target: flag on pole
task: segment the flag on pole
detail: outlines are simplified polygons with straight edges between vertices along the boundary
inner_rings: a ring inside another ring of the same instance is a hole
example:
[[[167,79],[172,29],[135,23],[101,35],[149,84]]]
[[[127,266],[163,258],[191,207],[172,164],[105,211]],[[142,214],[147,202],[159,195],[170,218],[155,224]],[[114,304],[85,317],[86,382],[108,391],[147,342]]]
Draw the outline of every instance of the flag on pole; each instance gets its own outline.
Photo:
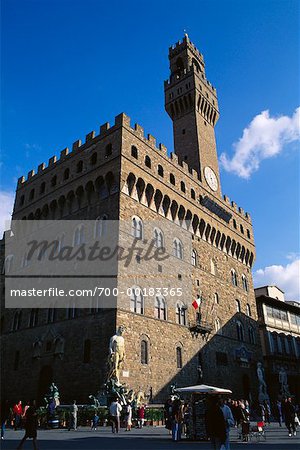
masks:
[[[201,299],[201,298],[198,294],[197,297],[192,303],[192,307],[193,306],[195,310],[199,308],[200,307]]]

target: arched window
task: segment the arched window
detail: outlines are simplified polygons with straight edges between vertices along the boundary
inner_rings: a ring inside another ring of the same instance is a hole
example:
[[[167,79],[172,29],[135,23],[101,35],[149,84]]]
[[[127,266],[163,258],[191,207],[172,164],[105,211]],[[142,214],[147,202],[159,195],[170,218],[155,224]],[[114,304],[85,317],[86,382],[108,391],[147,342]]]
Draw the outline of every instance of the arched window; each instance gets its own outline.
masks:
[[[132,218],[132,235],[137,239],[142,239],[143,237],[143,224],[142,220],[138,217],[137,218],[136,216]]]
[[[138,159],[138,149],[134,146],[132,146],[131,149],[131,155],[133,158]]]
[[[197,265],[197,252],[193,249],[192,248],[191,257],[191,262],[194,267],[198,266]]]
[[[64,246],[65,235],[63,232],[62,234],[57,236],[55,241],[54,242],[56,241],[55,247],[53,247],[53,249],[50,254],[50,256],[53,252],[53,255],[59,255],[62,250]]]
[[[191,198],[195,200],[196,199],[196,195],[194,189],[191,189]]]
[[[91,313],[95,313],[94,314],[99,312],[99,297],[94,297],[96,298],[93,298],[90,310]]]
[[[216,275],[216,265],[214,260],[212,258],[211,260],[211,274]]]
[[[106,145],[105,150],[105,156],[106,158],[111,155],[112,155],[112,144],[110,143]]]
[[[7,274],[12,270],[13,262],[13,255],[7,255],[5,259],[2,268],[2,274]]]
[[[90,339],[86,339],[84,342],[83,359],[83,363],[90,363],[91,359],[91,341]]]
[[[35,192],[34,188],[32,189],[31,190],[29,196],[29,200],[33,200],[34,198]]]
[[[219,304],[219,297],[218,293],[214,293],[214,302],[215,304]]]
[[[69,179],[70,173],[70,172],[69,168],[66,168],[64,172],[64,174],[63,179],[65,180]]]
[[[222,327],[221,322],[219,318],[218,317],[215,321],[215,329],[217,334],[222,334]]]
[[[175,185],[175,177],[171,172],[170,177],[170,183],[173,185]]]
[[[19,206],[23,206],[24,205],[25,197],[23,194],[20,198],[19,202]]]
[[[48,308],[47,321],[47,323],[51,323],[55,322],[56,316],[56,308],[52,307],[50,308]]]
[[[246,313],[250,318],[251,316],[251,308],[249,304],[247,302],[246,309]]]
[[[107,222],[108,216],[106,215],[102,215],[97,218],[95,222],[94,235],[95,239],[101,238],[103,235],[104,237],[107,231]]]
[[[182,348],[179,346],[177,346],[176,349],[176,359],[177,369],[182,368]]]
[[[248,228],[247,231],[247,236],[250,240],[250,232]]]
[[[21,267],[24,268],[28,266],[30,261],[29,261],[27,253],[25,253],[22,258],[21,263]]]
[[[235,219],[233,219],[233,226],[236,230],[237,228],[237,224]]]
[[[140,314],[144,314],[144,301],[142,293],[142,289],[139,287],[133,287],[131,288],[130,305],[130,310],[135,313]]]
[[[43,194],[45,192],[46,184],[45,182],[42,182],[40,186],[40,194]]]
[[[248,331],[249,341],[251,344],[255,344],[255,332],[253,327],[251,326],[249,326]]]
[[[237,275],[235,270],[233,268],[231,271],[231,281],[233,286],[237,286],[238,285],[237,280]]]
[[[162,232],[159,228],[155,228],[154,231],[154,242],[156,247],[160,248],[164,247],[164,237]]]
[[[16,311],[13,318],[12,327],[12,331],[16,331],[20,329],[21,325],[22,313],[22,311]]]
[[[241,322],[239,321],[236,322],[237,335],[237,339],[242,342],[244,342],[244,328]]]
[[[244,233],[244,229],[242,223],[240,226],[240,230],[243,235]]]
[[[165,300],[162,296],[158,296],[155,300],[155,317],[159,319],[166,320],[166,304]]]
[[[240,302],[237,298],[236,300],[236,312],[241,312],[241,307]]]
[[[83,161],[79,161],[77,164],[76,168],[76,172],[79,173],[81,173],[83,170]]]
[[[29,320],[29,327],[31,328],[37,326],[38,322],[38,309],[36,308],[32,308],[34,309],[31,309]]]
[[[74,234],[73,240],[73,244],[74,246],[78,246],[84,243],[84,226],[82,225],[80,225],[76,227]]]
[[[178,238],[175,238],[173,242],[173,255],[179,259],[183,259],[183,246],[181,242]]]
[[[164,176],[164,170],[162,166],[160,165],[158,165],[158,175],[162,177]]]
[[[145,163],[146,167],[151,168],[151,160],[149,156],[147,154],[145,157]]]
[[[187,308],[183,303],[179,302],[176,306],[176,322],[181,325],[186,325],[186,314]]]
[[[51,185],[52,187],[56,186],[57,182],[57,177],[58,176],[54,175],[51,180]]]
[[[248,292],[248,284],[246,276],[243,274],[242,277],[242,286],[245,291]]]
[[[97,152],[94,152],[91,157],[90,159],[90,163],[91,165],[95,165],[97,162]]]
[[[273,339],[273,352],[275,353],[279,353],[278,339],[277,338],[278,336],[276,332],[273,332],[271,335]]]
[[[141,364],[147,365],[148,363],[148,343],[144,338],[141,342]]]
[[[77,310],[76,307],[75,302],[71,302],[69,307],[66,310],[67,318],[70,319],[76,318],[77,314]]]
[[[182,180],[180,184],[181,186],[181,191],[185,193],[186,191],[185,184]]]

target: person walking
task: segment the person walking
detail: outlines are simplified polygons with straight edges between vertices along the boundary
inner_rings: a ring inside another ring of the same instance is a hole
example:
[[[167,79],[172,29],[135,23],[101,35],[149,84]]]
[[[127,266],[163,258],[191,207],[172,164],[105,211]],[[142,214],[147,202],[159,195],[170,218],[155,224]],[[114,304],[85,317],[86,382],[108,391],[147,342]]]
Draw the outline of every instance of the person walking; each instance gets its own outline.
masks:
[[[269,403],[265,400],[264,403],[265,414],[265,418],[266,424],[267,422],[269,426],[270,425],[271,413],[271,411]]]
[[[25,434],[17,448],[17,450],[21,449],[26,439],[29,438],[33,439],[33,446],[34,450],[38,450],[37,445],[37,431],[38,423],[37,418],[36,405],[35,400],[32,400],[26,412],[25,421]]]
[[[72,427],[76,432],[77,428],[77,423],[78,407],[76,403],[76,400],[74,400],[72,406],[71,404],[70,413],[70,417],[69,428],[68,430],[70,431]]]
[[[223,413],[226,425],[226,438],[225,443],[224,445],[226,450],[230,450],[230,435],[229,437],[230,431],[230,427],[232,427],[235,425],[235,421],[232,414],[230,407],[225,403],[224,399],[220,399],[220,406]]]
[[[1,440],[3,440],[4,439],[5,429],[8,419],[9,421],[10,413],[10,409],[8,400],[5,400],[1,402],[1,409],[0,413],[1,419]]]
[[[220,450],[221,446],[225,446],[226,438],[226,423],[224,417],[223,412],[220,406],[219,399],[213,396],[210,398],[208,398],[208,408],[205,414],[205,423],[207,435],[210,439],[212,446],[213,450]]]
[[[138,427],[141,428],[144,426],[145,414],[145,405],[141,405],[138,409],[137,414],[138,412]]]
[[[21,419],[23,410],[22,407],[22,403],[20,400],[18,403],[14,405],[13,409],[14,417],[14,429],[17,430],[21,425]]]
[[[130,402],[128,400],[126,407],[126,412],[125,417],[126,427],[125,431],[131,431],[132,423],[132,407]]]
[[[111,404],[109,409],[111,421],[112,429],[112,433],[118,433],[120,428],[120,417],[122,409],[122,407],[119,402],[119,400],[120,399],[116,398],[115,399]]]
[[[277,399],[276,406],[276,414],[279,426],[282,427],[282,419],[283,421],[282,414],[282,403],[278,400]]]
[[[183,405],[180,399],[175,399],[173,403],[172,420],[172,440],[177,441],[181,440],[182,429],[183,419]]]
[[[95,412],[91,422],[91,430],[97,431],[97,427],[99,422],[99,415],[98,417],[97,412]]]
[[[165,426],[169,431],[169,434],[171,434],[172,426],[172,403],[173,403],[171,398],[168,398],[164,406],[164,410]]]
[[[283,405],[283,409],[285,420],[285,424],[288,430],[288,435],[292,437],[292,431],[294,436],[296,436],[295,417],[295,408],[293,404],[292,405],[292,400],[291,398],[287,398],[284,403]]]

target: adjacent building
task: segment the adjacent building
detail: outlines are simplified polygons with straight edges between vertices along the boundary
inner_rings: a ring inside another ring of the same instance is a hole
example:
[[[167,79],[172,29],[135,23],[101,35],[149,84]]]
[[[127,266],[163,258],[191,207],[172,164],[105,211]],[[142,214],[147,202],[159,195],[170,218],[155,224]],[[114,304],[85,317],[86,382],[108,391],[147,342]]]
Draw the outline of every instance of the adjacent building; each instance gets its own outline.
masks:
[[[265,286],[255,289],[260,337],[262,345],[262,349],[268,389],[270,398],[274,401],[281,397],[290,393],[296,400],[299,404],[300,398],[300,304],[297,302],[285,301],[284,294],[277,286]],[[282,392],[282,381],[285,379],[287,387],[286,392]]]

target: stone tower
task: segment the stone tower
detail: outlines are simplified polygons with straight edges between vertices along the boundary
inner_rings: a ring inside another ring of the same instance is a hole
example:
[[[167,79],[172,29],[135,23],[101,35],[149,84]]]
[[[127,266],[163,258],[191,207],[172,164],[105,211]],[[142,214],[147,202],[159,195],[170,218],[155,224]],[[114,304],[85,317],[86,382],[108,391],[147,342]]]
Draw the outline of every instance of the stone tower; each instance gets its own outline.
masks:
[[[170,72],[170,78],[165,83],[165,108],[173,122],[174,148],[180,162],[185,161],[189,166],[197,171],[200,181],[204,182],[214,194],[221,195],[219,171],[214,128],[219,116],[216,90],[206,78],[203,55],[197,50],[186,34],[182,41],[169,48]]]
[[[106,381],[110,339],[121,324],[125,329],[126,357],[120,380],[133,390],[153,394],[153,402],[164,402],[169,394],[169,385],[186,386],[197,384],[203,378],[203,383],[230,388],[236,398],[257,398],[257,364],[262,358],[251,269],[256,258],[251,216],[221,192],[214,129],[218,116],[216,92],[205,76],[203,57],[186,37],[169,50],[171,77],[165,84],[166,108],[174,123],[175,154],[171,153],[140,125],[132,123],[124,112],[115,117],[114,124],[103,123],[98,132],[90,131],[83,142],[76,140],[70,150],[66,147],[60,153],[19,179],[12,219],[26,225],[30,220],[40,230],[48,230],[40,221],[55,221],[58,227],[68,224],[68,229],[55,234],[59,239],[61,248],[79,241],[90,247],[95,237],[106,246],[113,221],[128,225],[125,235],[127,245],[155,242],[155,248],[165,248],[169,258],[164,261],[134,256],[128,268],[119,260],[117,270],[113,272],[112,284],[119,289],[114,307],[104,308],[98,297],[87,298],[83,308],[77,308],[73,298],[68,296],[63,306],[61,297],[56,297],[44,308],[23,308],[24,301],[17,307],[4,308],[4,294],[9,296],[9,287],[4,285],[6,276],[17,286],[12,271],[16,270],[23,290],[24,278],[34,266],[26,263],[27,254],[20,251],[4,255],[4,241],[0,241],[0,297],[2,381],[2,397],[14,402],[18,399],[34,398],[42,400],[51,382],[55,381],[66,404],[74,398],[85,405],[91,393],[96,393]],[[104,287],[104,279],[90,271],[92,287]],[[81,289],[85,273],[73,272],[72,286],[79,282]],[[173,287],[180,288],[183,295],[171,294]],[[197,310],[192,304],[196,299],[201,301]]]

